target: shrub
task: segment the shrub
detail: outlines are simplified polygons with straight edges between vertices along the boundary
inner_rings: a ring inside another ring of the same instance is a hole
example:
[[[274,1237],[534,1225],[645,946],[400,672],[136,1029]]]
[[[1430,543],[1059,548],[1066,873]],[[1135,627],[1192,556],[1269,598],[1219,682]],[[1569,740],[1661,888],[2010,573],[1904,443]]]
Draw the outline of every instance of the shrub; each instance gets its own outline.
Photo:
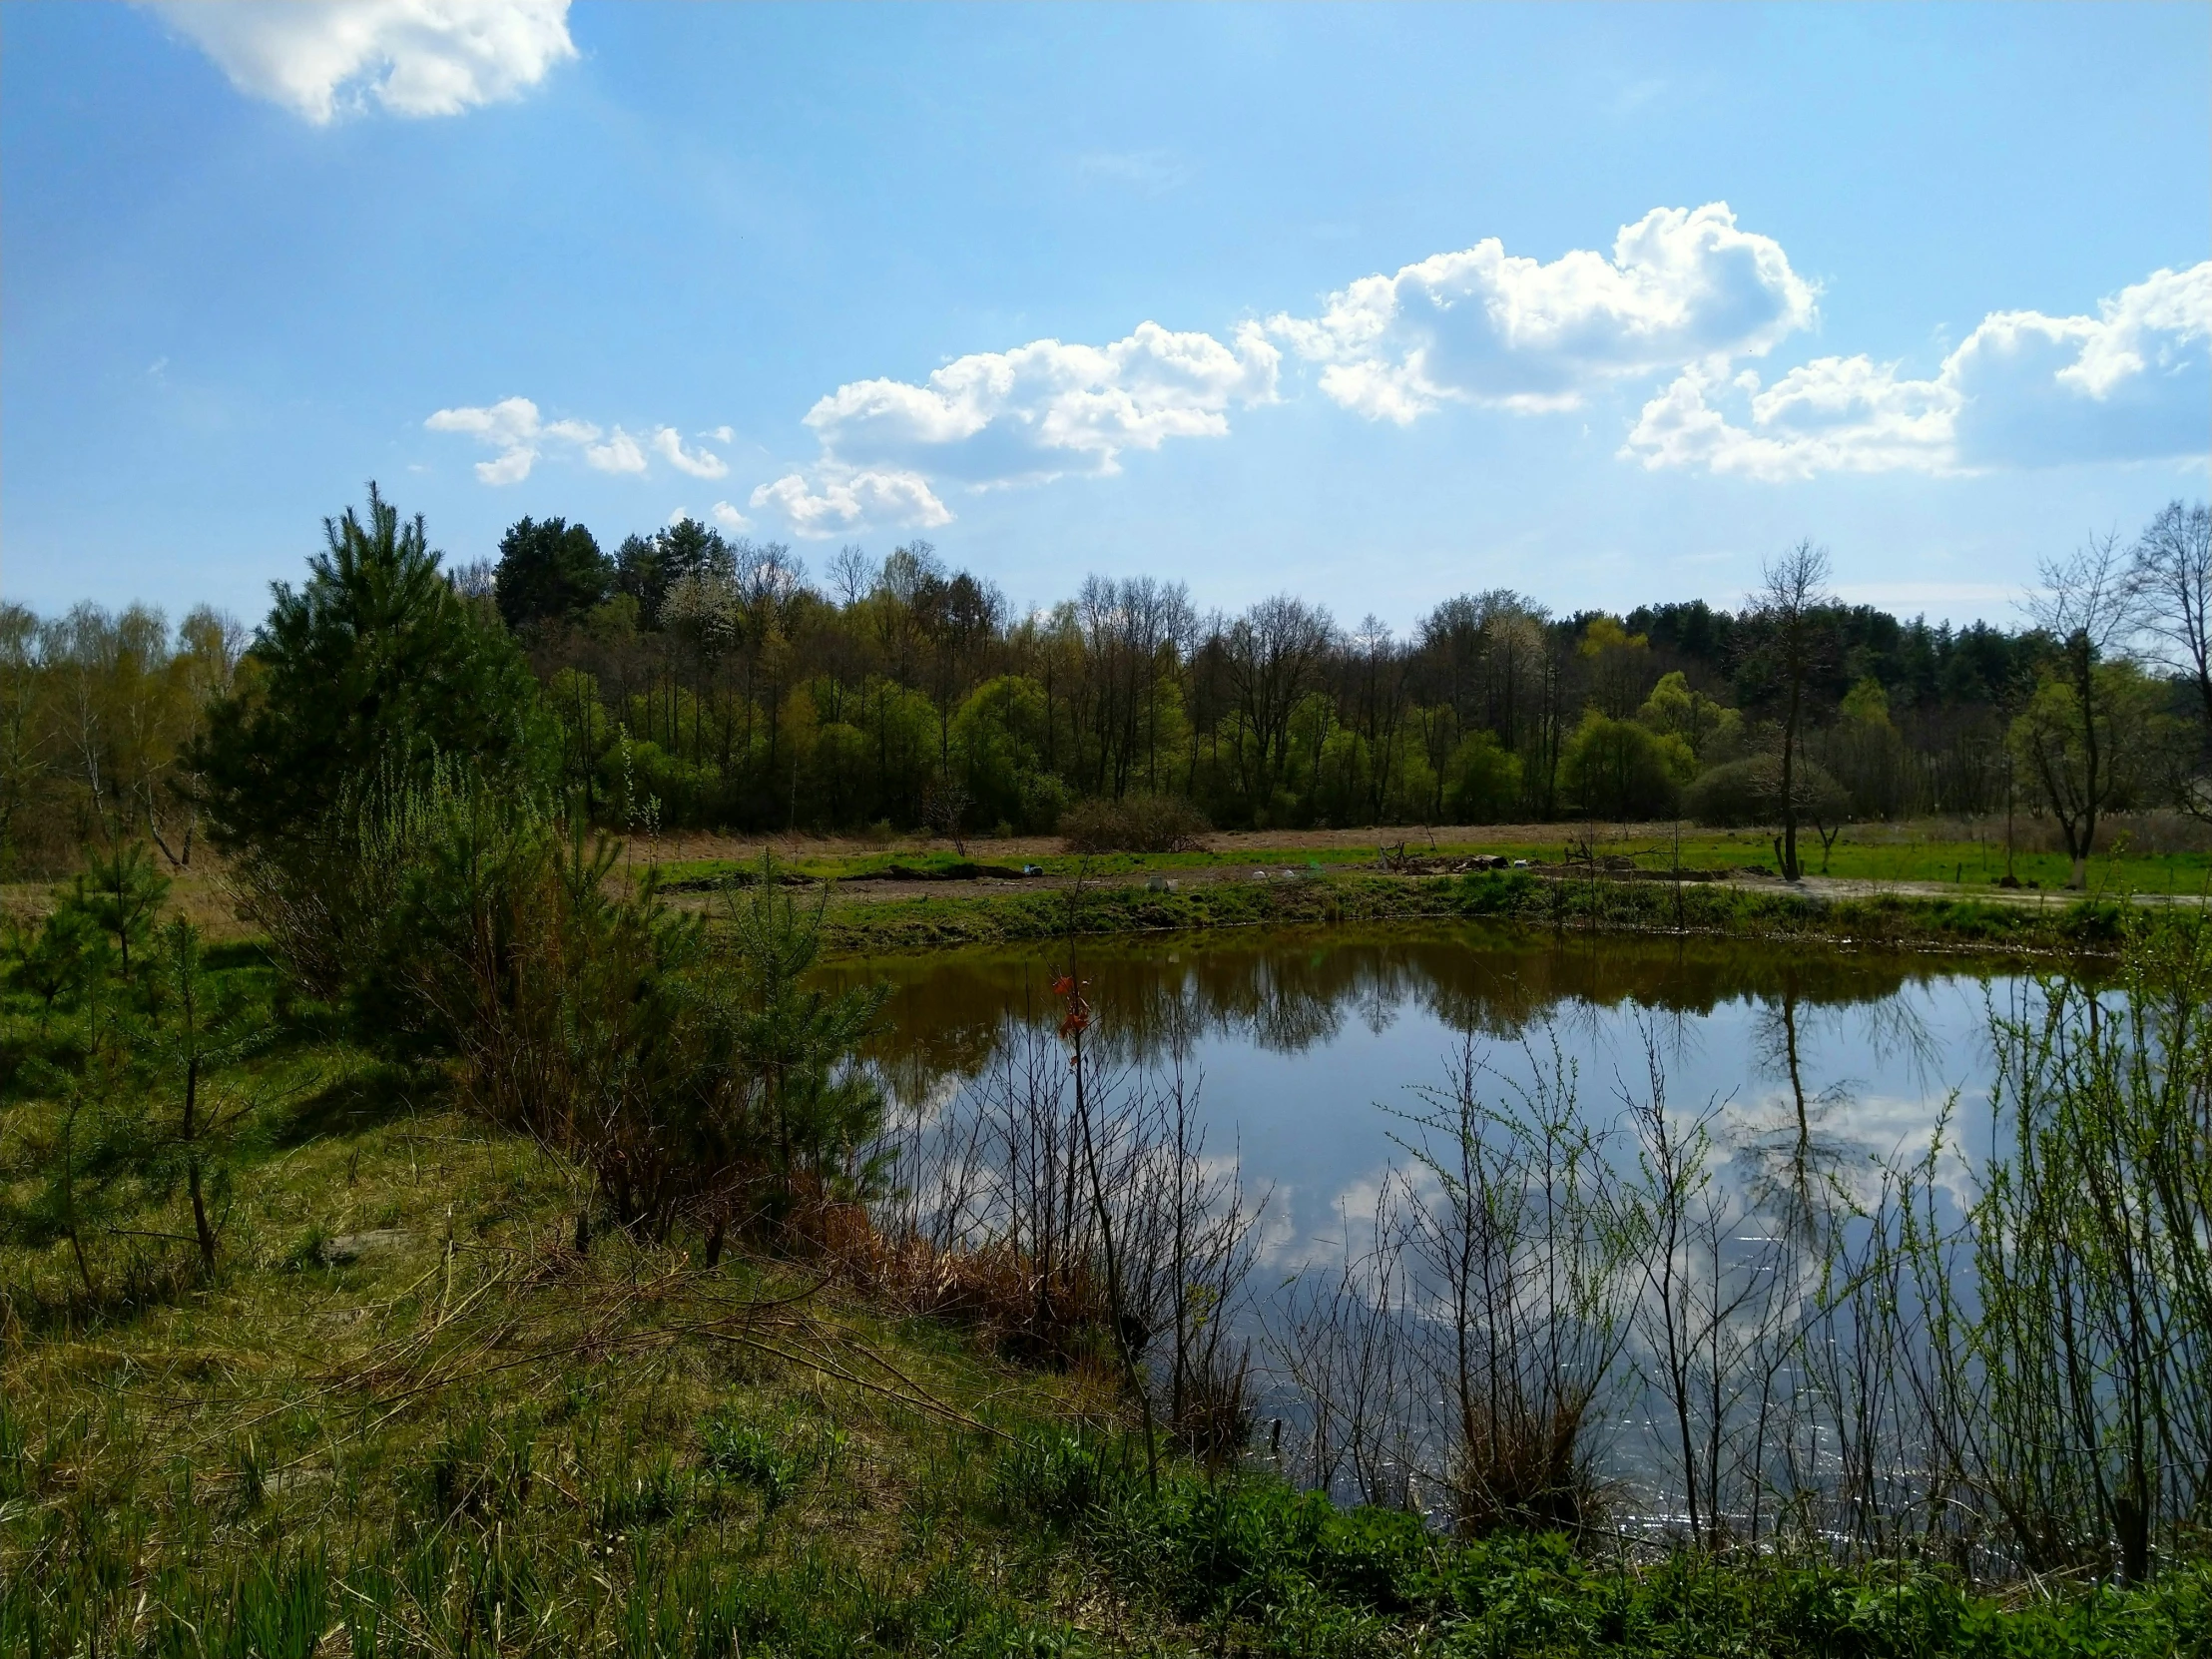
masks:
[[[1695,764],[1689,745],[1679,736],[1658,736],[1636,721],[1611,719],[1592,710],[1586,715],[1561,757],[1562,782],[1569,796],[1590,816],[1622,820],[1666,817],[1674,812],[1678,788],[1691,777]]]
[[[629,892],[607,891],[619,847],[601,838],[563,837],[553,825],[475,780],[442,772],[430,787],[387,796],[363,817],[364,864],[397,866],[383,882],[396,893],[388,921],[359,961],[349,998],[362,1023],[404,1046],[459,1054],[461,1099],[470,1110],[580,1156],[617,1220],[663,1233],[684,1210],[725,1195],[757,1153],[751,1081],[738,1064],[731,1033],[681,977],[704,953],[704,927],[664,905],[650,876]]]
[[[1772,768],[1765,758],[1757,757],[1720,764],[1699,774],[1682,794],[1683,813],[1703,826],[1721,828],[1739,828],[1763,822],[1776,794],[1768,778]]]
[[[143,948],[152,932],[158,912],[166,899],[171,882],[154,867],[151,851],[142,843],[130,842],[103,852],[96,848],[88,850],[86,872],[77,878],[68,905],[82,911],[107,935],[114,938],[119,948],[121,975],[129,980],[133,945]]]
[[[742,894],[732,893],[727,917],[737,972],[717,982],[729,987],[702,1004],[713,1026],[727,1036],[755,1077],[752,1091],[763,1129],[772,1133],[787,1200],[792,1174],[802,1172],[840,1196],[868,1191],[874,1171],[854,1162],[879,1130],[883,1101],[875,1074],[857,1062],[889,991],[885,984],[865,985],[834,995],[807,983],[819,955],[827,887],[818,887],[810,905],[782,885],[772,857],[765,851],[754,882]]]
[[[459,1099],[470,1111],[577,1156],[594,1174],[599,1197],[618,1221],[664,1236],[682,1218],[707,1228],[711,1261],[729,1225],[785,1209],[796,1175],[822,1187],[865,1181],[852,1158],[873,1136],[881,1102],[872,1075],[855,1061],[882,1000],[874,988],[831,995],[804,984],[818,951],[820,909],[804,910],[768,860],[729,916],[734,970],[705,975],[706,923],[667,906],[651,870],[636,884],[615,879],[620,844],[567,826],[472,769],[439,762],[420,783],[386,776],[342,817],[330,844],[331,885],[319,904],[290,910],[289,952],[332,975],[363,1038],[390,1051],[459,1056]]]
[[[2151,1587],[1995,1601],[1975,1595],[1938,1567],[1904,1559],[1853,1570],[1813,1554],[1744,1558],[1682,1552],[1645,1564],[1590,1559],[1559,1534],[1504,1531],[1475,1542],[1439,1538],[1416,1514],[1373,1507],[1337,1510],[1322,1492],[1300,1493],[1269,1477],[1163,1478],[1154,1493],[1127,1458],[1100,1444],[1063,1440],[1018,1442],[1000,1455],[993,1494],[1012,1517],[1037,1521],[1078,1537],[1129,1599],[1153,1598],[1179,1617],[1206,1623],[1217,1651],[1319,1654],[1432,1651],[1423,1639],[1444,1631],[1433,1651],[1493,1654],[1617,1653],[1634,1656],[1722,1652],[1784,1655],[2154,1654],[2200,1651],[2207,1578],[2201,1565],[2177,1565]]]
[[[68,1005],[104,973],[111,952],[100,928],[88,911],[65,900],[48,913],[35,929],[11,923],[7,951],[6,983],[39,999],[45,1012],[50,1013],[58,1002]]]
[[[1447,766],[1448,791],[1446,808],[1455,823],[1495,823],[1513,813],[1519,803],[1522,783],[1522,767],[1519,758],[1505,751],[1491,731],[1479,730],[1462,739],[1453,751]]]
[[[1181,798],[1134,793],[1117,800],[1096,797],[1065,809],[1059,816],[1059,829],[1069,850],[1076,852],[1167,852],[1197,849],[1210,827],[1196,807]]]
[[[1719,828],[1739,828],[1777,821],[1782,808],[1779,763],[1774,755],[1760,755],[1712,767],[1696,777],[1682,794],[1683,813],[1702,825]],[[1793,786],[1803,821],[1825,824],[1839,823],[1849,812],[1849,796],[1825,769],[1800,755],[1793,769]]]

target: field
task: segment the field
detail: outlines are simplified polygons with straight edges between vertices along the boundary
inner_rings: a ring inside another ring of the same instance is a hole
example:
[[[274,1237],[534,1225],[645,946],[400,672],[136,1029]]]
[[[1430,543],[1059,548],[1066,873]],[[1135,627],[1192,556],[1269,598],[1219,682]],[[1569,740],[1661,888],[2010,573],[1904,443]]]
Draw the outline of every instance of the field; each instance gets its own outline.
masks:
[[[2202,902],[2212,863],[2187,827],[2154,822],[2153,851],[2131,851],[2132,838],[2092,860],[2085,892],[2068,891],[2062,852],[2016,849],[2007,888],[2002,844],[1941,835],[1950,826],[1861,827],[1833,845],[1830,871],[1789,885],[1774,875],[1772,849],[1758,832],[1681,832],[1675,825],[1610,828],[1533,826],[1216,833],[1188,851],[1073,855],[1052,839],[971,840],[963,850],[930,840],[735,842],[694,836],[629,849],[633,874],[657,853],[661,878],[679,905],[714,912],[717,892],[743,887],[768,851],[785,877],[830,882],[827,937],[833,952],[858,954],[1040,938],[1069,930],[1094,933],[1478,917],[1582,928],[1826,939],[1847,943],[2064,954],[2105,948],[2121,905]],[[1522,867],[1475,869],[1476,859]]]
[[[1490,855],[1560,866],[1592,852],[1655,872],[1680,868],[1740,876],[1774,871],[1772,830],[1713,830],[1671,824],[1596,826],[1552,824],[1212,832],[1190,851],[1071,855],[1056,837],[970,838],[959,851],[943,838],[906,836],[881,841],[781,836],[759,841],[684,835],[631,847],[635,863],[657,858],[670,880],[702,879],[745,869],[767,848],[797,874],[855,883],[849,891],[896,895],[918,880],[976,880],[964,866],[985,870],[982,880],[1017,878],[1021,866],[1034,863],[1048,876],[1116,880],[1157,874],[1204,879],[1246,875],[1256,866],[1375,868],[1390,855],[1444,858]],[[1847,826],[1825,857],[1818,834],[1805,830],[1800,852],[1815,879],[1849,883],[1852,890],[1934,891],[2011,896],[1996,884],[2009,869],[2023,891],[2063,889],[2069,862],[2046,826],[2022,818],[2008,860],[2002,821],[1971,826],[1950,822]],[[2202,897],[2212,885],[2212,830],[2156,814],[2100,833],[2100,850],[2090,863],[2087,891],[2092,896]]]
[[[1272,877],[1383,875],[1391,858],[1445,861],[1483,856],[1525,861],[1540,873],[1578,875],[1624,863],[1654,876],[1681,869],[1763,895],[1777,892],[1771,831],[1709,831],[1672,824],[1605,826],[1551,824],[1210,832],[1196,848],[1176,852],[1073,855],[1057,837],[969,838],[961,849],[936,836],[739,838],[698,834],[628,837],[621,870],[632,880],[653,866],[679,904],[702,906],[707,892],[749,876],[766,850],[787,874],[834,883],[831,909],[893,901],[993,899],[1079,881],[1088,888],[1172,881],[1183,888]],[[2084,894],[2067,892],[2068,863],[2047,826],[2022,817],[2009,864],[2018,887],[1997,885],[2007,868],[2003,824],[1927,823],[1849,826],[1824,859],[1818,837],[1809,830],[1802,854],[1813,873],[1795,890],[1819,898],[1936,898],[2047,911],[2077,900],[2202,901],[2212,889],[2212,830],[2163,813],[2121,822],[2101,838]],[[218,941],[252,937],[229,903],[219,858],[203,848],[190,868],[172,871],[171,911],[188,915]],[[50,883],[0,883],[0,914],[25,918],[51,903]],[[1407,915],[1438,914],[1435,904],[1415,899],[1401,907]],[[867,928],[856,922],[844,928],[839,948],[848,948]],[[1355,909],[1362,916],[1392,913],[1378,899]],[[968,937],[1002,936],[985,920]],[[1181,925],[1208,926],[1207,914],[1196,913]]]

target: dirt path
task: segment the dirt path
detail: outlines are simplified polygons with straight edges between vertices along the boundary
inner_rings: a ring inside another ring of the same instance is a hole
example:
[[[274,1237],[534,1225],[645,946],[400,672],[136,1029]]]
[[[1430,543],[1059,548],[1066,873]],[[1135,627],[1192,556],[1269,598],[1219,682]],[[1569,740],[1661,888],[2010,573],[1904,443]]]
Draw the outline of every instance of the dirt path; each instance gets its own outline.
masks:
[[[2062,888],[2005,888],[1987,884],[1973,886],[1937,881],[1884,880],[1807,875],[1799,884],[1807,895],[1826,898],[1859,898],[1894,896],[1921,899],[1962,899],[2020,907],[2066,906],[2086,897],[2114,897],[2151,908],[2168,905],[2197,906],[2205,902],[2202,894],[2137,891],[2127,894],[2082,893]],[[1731,876],[1733,882],[1748,886],[1784,887],[1780,878],[1739,875]]]
[[[1890,896],[1920,900],[1969,900],[2022,908],[2063,908],[2084,896],[2065,889],[2007,889],[1991,886],[1968,887],[1940,881],[1897,881],[1808,875],[1793,889],[1808,897],[1825,900]],[[1252,882],[1263,869],[1271,880],[1296,879],[1304,873],[1304,860],[1284,858],[1284,841],[1269,836],[1257,844],[1252,861],[1155,871],[1129,871],[1089,876],[1087,886],[1120,887],[1164,881],[1179,889],[1225,882]],[[895,880],[875,879],[839,881],[836,890],[839,903],[872,903],[920,897],[973,898],[1062,887],[1066,877]],[[2132,903],[2148,907],[2203,904],[2202,895],[2137,892],[2126,896]],[[1719,884],[1758,890],[1792,890],[1781,878],[1734,871]],[[1334,864],[1330,871],[1371,875],[1386,873],[1370,865]],[[702,908],[709,900],[705,893],[675,894],[676,903]],[[1540,878],[1560,874],[1564,865],[1536,865],[1531,872]],[[1262,847],[1275,856],[1257,857]]]

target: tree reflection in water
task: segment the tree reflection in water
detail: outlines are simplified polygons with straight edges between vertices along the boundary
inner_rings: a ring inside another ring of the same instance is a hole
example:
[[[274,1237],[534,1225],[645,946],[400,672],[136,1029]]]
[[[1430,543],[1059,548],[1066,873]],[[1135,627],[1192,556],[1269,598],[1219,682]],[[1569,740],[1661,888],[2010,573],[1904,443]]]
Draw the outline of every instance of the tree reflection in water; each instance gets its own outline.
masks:
[[[1635,1050],[1648,1030],[1661,1041],[1678,1099],[1726,1106],[1715,1131],[1738,1184],[1802,1224],[1840,1181],[1856,1187],[1861,1166],[1919,1128],[1913,1100],[1936,1101],[1945,1087],[1975,1088],[1987,1070],[1979,991],[1988,963],[1721,940],[1599,936],[1463,927],[1431,930],[1240,933],[1087,941],[1086,978],[1100,1021],[1090,1040],[1103,1059],[1148,1069],[1177,1062],[1204,1074],[1215,1120],[1282,1191],[1290,1212],[1273,1229],[1304,1239],[1328,1227],[1339,1196],[1387,1156],[1378,1106],[1403,1104],[1406,1090],[1430,1083],[1461,1036],[1480,1038],[1509,1070],[1524,1039],[1540,1028],[1579,1060],[1593,1086],[1643,1069]],[[910,1118],[983,1074],[1011,1027],[1047,1030],[1059,1015],[1045,988],[1047,945],[838,962],[825,972],[831,982],[884,978],[894,987],[873,1057]],[[1882,1074],[1873,1110],[1861,1110],[1871,1074]]]
[[[1676,1100],[1711,1111],[1715,1155],[1753,1210],[1813,1243],[1822,1213],[1870,1188],[1872,1164],[1926,1138],[1950,1088],[1972,1095],[1988,1080],[1984,982],[1992,966],[1960,959],[1692,938],[1648,938],[1460,927],[1424,930],[1235,933],[1085,941],[1086,980],[1100,1019],[1089,1039],[1101,1059],[1143,1070],[1180,1065],[1202,1082],[1217,1145],[1241,1144],[1249,1176],[1276,1190],[1268,1261],[1287,1272],[1344,1250],[1340,1209],[1377,1188],[1391,1157],[1383,1111],[1436,1079],[1447,1055],[1472,1037],[1502,1075],[1530,1082],[1524,1044],[1560,1045],[1583,1070],[1585,1109],[1617,1115],[1616,1082],[1642,1076],[1644,1040],[1658,1041]],[[911,1126],[981,1075],[1015,1030],[1049,1031],[1059,1012],[1046,991],[1047,945],[844,962],[828,970],[834,981],[882,977],[894,987],[874,1056]]]
[[[1087,942],[1084,977],[1099,1018],[1085,1044],[1131,1075],[1174,1076],[1176,1100],[1197,1100],[1255,1189],[1272,1193],[1252,1247],[1271,1306],[1249,1328],[1270,1356],[1292,1425],[1285,1470],[1350,1495],[1476,1515],[1579,1515],[1595,1491],[1596,1457],[1639,1496],[1617,1518],[1661,1532],[1756,1538],[1785,1523],[1889,1537],[1907,1510],[1876,1494],[1886,1483],[1915,1487],[1912,1438],[1896,1423],[1837,1414],[1877,1398],[1849,1368],[1869,1359],[1836,1292],[1899,1170],[1929,1151],[1947,1112],[1985,1097],[1994,1077],[1989,1006],[2030,991],[1988,962],[1705,940],[1458,930],[1218,935]],[[889,1022],[875,1050],[922,1163],[938,1108],[987,1100],[1010,1059],[1048,1039],[1061,1010],[1046,992],[1046,946],[839,964],[829,978],[890,980]],[[1926,1204],[1950,1212],[1972,1187],[1956,1141],[1946,1137],[1923,1191]],[[1585,1358],[1562,1371],[1562,1332]]]

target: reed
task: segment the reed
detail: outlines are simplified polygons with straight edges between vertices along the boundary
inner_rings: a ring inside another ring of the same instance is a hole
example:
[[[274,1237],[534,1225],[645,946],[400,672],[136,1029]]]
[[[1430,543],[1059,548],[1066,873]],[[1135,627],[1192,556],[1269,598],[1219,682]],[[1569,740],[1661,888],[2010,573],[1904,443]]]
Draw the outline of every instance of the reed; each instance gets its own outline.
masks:
[[[2178,913],[2134,923],[2118,985],[2095,992],[2053,973],[1989,1019],[2000,1060],[1984,1158],[1968,1163],[1950,1116],[1918,1158],[1830,1169],[1812,1152],[1803,1103],[1777,1179],[1724,1179],[1737,1156],[1715,1105],[1686,1111],[1669,1102],[1662,1044],[1647,1030],[1644,1077],[1620,1087],[1613,1127],[1591,1127],[1570,1068],[1532,1053],[1533,1088],[1486,1078],[1470,1041],[1412,1115],[1367,1244],[1272,1309],[1271,1386],[1303,1436],[1282,1466],[1324,1491],[1413,1510],[1474,1535],[1501,1525],[1586,1531],[1602,1520],[1655,1546],[1787,1550],[1863,1562],[1906,1556],[1942,1562],[1991,1582],[2083,1574],[2135,1584],[2199,1551],[2212,1495],[2212,928]]]

